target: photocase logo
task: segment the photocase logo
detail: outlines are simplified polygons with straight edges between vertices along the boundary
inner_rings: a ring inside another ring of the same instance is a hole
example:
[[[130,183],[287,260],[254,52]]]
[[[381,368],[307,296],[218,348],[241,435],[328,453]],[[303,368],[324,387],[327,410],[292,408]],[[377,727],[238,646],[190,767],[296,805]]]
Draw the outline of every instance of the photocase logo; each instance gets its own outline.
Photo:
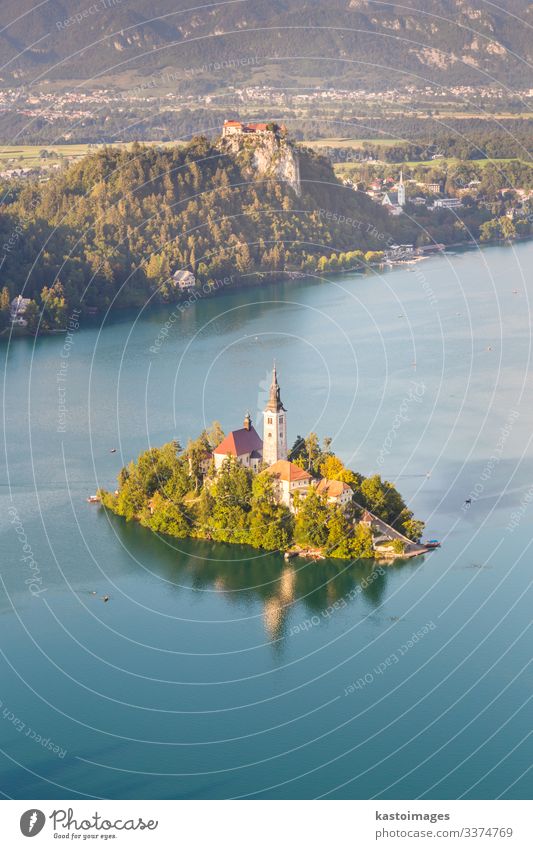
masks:
[[[32,837],[40,833],[44,826],[46,821],[46,818],[43,812],[37,809],[31,809],[22,814],[20,821],[20,828],[23,835],[27,837]]]

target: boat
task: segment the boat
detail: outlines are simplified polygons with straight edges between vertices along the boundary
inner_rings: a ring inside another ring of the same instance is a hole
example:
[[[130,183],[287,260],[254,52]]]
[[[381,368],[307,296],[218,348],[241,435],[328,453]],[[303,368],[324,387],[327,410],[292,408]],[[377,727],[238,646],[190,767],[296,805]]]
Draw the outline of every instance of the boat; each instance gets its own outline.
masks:
[[[99,496],[95,495],[92,495],[87,498],[87,502],[90,503],[98,503],[101,501],[100,500]]]
[[[436,539],[432,539],[424,542],[424,546],[429,549],[432,549],[439,548],[441,545],[440,541]]]

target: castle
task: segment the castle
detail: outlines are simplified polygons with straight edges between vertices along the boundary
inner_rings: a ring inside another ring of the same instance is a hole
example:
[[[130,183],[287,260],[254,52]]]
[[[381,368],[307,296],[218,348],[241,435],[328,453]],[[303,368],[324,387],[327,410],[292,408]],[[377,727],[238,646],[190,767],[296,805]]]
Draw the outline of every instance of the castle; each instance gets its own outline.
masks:
[[[263,135],[270,134],[277,135],[286,133],[286,127],[272,122],[268,123],[247,123],[235,120],[225,120],[222,129],[222,136],[225,137],[239,135]]]
[[[316,486],[318,491],[323,494],[328,502],[345,506],[352,498],[352,489],[341,481],[315,480],[309,472],[288,460],[287,437],[287,411],[282,402],[276,367],[274,365],[268,401],[263,412],[263,438],[261,438],[253,426],[250,414],[246,414],[242,428],[231,431],[205,460],[205,472],[213,459],[215,471],[219,471],[225,460],[232,458],[256,473],[264,469],[274,479],[274,489],[277,499],[293,510],[293,495],[297,492],[305,495],[312,486]]]

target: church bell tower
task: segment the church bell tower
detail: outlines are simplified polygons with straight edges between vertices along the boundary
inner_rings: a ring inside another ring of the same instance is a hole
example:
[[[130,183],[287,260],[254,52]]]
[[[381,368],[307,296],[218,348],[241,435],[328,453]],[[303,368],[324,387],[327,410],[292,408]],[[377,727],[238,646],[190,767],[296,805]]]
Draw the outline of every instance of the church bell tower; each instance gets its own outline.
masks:
[[[268,403],[264,411],[263,454],[263,462],[269,466],[280,460],[287,460],[287,432],[286,411],[280,399],[280,388],[277,379],[276,367],[274,365]]]

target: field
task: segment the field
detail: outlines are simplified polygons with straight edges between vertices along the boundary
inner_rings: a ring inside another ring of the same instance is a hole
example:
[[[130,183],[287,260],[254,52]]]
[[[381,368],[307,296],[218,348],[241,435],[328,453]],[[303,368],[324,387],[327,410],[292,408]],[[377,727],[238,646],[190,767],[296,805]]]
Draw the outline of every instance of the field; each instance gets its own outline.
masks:
[[[10,166],[17,167],[41,167],[63,158],[73,161],[81,158],[96,147],[95,145],[83,144],[43,145],[34,146],[29,145],[9,146],[0,146],[0,167],[5,168]],[[40,154],[45,150],[48,156],[44,158]]]
[[[306,140],[301,143],[310,148],[328,147],[333,148],[341,148],[362,149],[364,144],[378,144],[385,147],[397,145],[407,144],[406,140],[398,139],[376,138],[356,139],[337,137],[339,138],[324,138],[310,141]]]
[[[71,163],[81,159],[91,153],[104,146],[100,144],[71,144],[49,145],[43,144],[41,145],[4,145],[0,146],[0,170],[8,170],[14,168],[28,168],[45,169],[64,161]],[[164,146],[175,144],[181,144],[181,142],[147,142],[148,145],[160,144]],[[128,147],[130,143],[119,143],[106,146],[111,147]]]

